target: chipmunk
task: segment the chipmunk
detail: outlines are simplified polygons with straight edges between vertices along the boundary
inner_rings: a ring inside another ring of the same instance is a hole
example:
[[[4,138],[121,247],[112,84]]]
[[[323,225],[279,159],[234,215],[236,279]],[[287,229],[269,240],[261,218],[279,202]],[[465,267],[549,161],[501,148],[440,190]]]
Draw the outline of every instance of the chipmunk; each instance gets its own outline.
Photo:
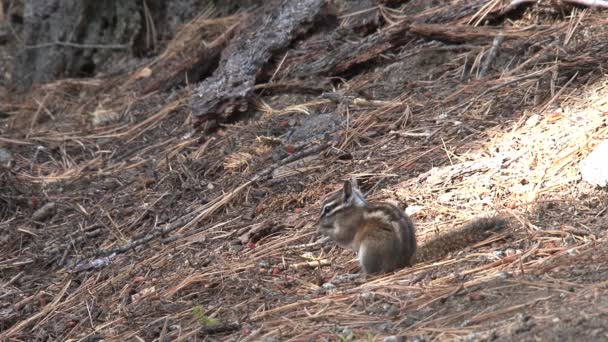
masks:
[[[458,250],[473,242],[479,242],[488,231],[501,229],[507,221],[499,217],[480,218],[472,221],[457,229],[435,238],[421,246],[417,249],[416,237],[414,224],[404,211],[394,205],[387,203],[371,203],[367,201],[359,189],[355,177],[349,181],[345,181],[342,190],[329,198],[324,202],[318,222],[318,231],[334,240],[339,246],[353,250],[358,253],[358,259],[363,271],[367,274],[384,273],[412,265],[417,261],[428,261],[440,259],[450,252]]]

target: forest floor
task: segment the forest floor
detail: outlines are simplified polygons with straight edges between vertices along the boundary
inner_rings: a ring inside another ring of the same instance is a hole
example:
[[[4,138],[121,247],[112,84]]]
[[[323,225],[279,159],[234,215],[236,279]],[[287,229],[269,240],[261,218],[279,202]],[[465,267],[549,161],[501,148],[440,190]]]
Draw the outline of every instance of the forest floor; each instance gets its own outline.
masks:
[[[377,7],[337,13],[338,24],[348,30],[348,21],[360,15],[374,15],[380,32],[407,18],[465,31],[459,41],[432,40],[410,31],[402,43],[337,75],[310,76],[334,96],[286,93],[274,96],[261,88],[251,100],[249,112],[206,132],[193,129],[192,109],[187,104],[194,91],[188,83],[166,90],[144,92],[135,82],[153,76],[166,54],[122,75],[103,75],[88,79],[67,79],[36,87],[24,96],[3,95],[1,110],[11,115],[0,120],[0,156],[0,341],[151,341],[358,340],[381,341],[390,335],[420,340],[608,340],[608,193],[582,182],[578,164],[608,135],[608,24],[606,12],[583,8],[530,6],[483,21],[494,1],[437,1],[415,0],[400,8]],[[395,202],[411,213],[421,243],[476,217],[499,213],[510,220],[507,228],[484,241],[432,263],[426,263],[381,276],[362,276],[354,254],[320,238],[314,225],[324,198],[354,174],[370,200]],[[329,44],[331,30],[326,28],[307,34],[267,65],[272,80],[290,81],[290,72],[309,52]],[[240,21],[238,17],[197,19],[183,30],[200,40],[202,27],[218,34]],[[488,70],[482,70],[494,44],[501,45]],[[492,34],[468,35],[475,23]],[[456,17],[440,12],[451,5],[462,10]],[[505,27],[503,43],[495,40],[499,27]]]

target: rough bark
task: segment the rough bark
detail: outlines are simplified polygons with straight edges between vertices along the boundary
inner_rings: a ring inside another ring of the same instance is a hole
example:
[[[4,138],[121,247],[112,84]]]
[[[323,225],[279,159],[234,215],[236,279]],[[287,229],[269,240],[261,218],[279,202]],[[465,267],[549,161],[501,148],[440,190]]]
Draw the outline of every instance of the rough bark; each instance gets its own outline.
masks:
[[[204,9],[213,6],[218,14],[226,14],[243,7],[253,6],[263,0],[230,0],[226,1],[204,0],[145,0],[100,1],[96,0],[25,0],[25,7],[23,11],[23,36],[20,40],[24,42],[20,49],[15,68],[16,88],[22,90],[29,88],[32,84],[49,82],[62,77],[75,77],[92,76],[98,72],[113,72],[125,67],[125,64],[111,63],[119,59],[131,59],[157,52],[162,42],[170,40],[183,23],[193,18]]]
[[[24,15],[24,43],[16,67],[17,88],[25,89],[34,83],[48,82],[60,77],[88,76],[94,73],[97,64],[102,63],[116,53],[125,53],[131,45],[142,24],[138,9],[140,2],[136,0],[110,1],[84,0],[29,0],[25,2]]]
[[[296,1],[284,0],[280,2],[268,3],[262,12],[252,16],[243,27],[239,35],[232,41],[224,52],[218,68],[212,76],[206,79],[198,86],[190,103],[194,115],[199,123],[211,120],[221,120],[235,112],[247,110],[247,100],[253,91],[257,76],[262,68],[269,60],[275,52],[285,48],[289,45],[299,32],[303,32],[321,10],[323,0],[310,0]]]

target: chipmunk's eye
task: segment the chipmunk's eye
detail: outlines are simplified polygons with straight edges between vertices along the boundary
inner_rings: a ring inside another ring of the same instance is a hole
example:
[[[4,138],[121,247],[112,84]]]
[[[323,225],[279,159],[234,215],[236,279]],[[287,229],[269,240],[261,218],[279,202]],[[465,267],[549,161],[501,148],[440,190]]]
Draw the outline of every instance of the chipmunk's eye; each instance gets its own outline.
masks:
[[[330,204],[326,204],[323,208],[322,212],[322,216],[328,215],[335,207],[336,205],[332,203]]]

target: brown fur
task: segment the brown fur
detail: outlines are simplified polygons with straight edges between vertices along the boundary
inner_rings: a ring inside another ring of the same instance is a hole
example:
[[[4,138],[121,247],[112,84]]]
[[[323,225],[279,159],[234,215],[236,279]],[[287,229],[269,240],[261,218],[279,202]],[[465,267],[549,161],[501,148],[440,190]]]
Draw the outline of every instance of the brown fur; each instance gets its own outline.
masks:
[[[420,246],[416,258],[416,262],[426,262],[440,259],[444,257],[449,253],[462,249],[481,240],[488,235],[488,232],[502,229],[507,225],[507,221],[503,218],[499,217],[489,217],[476,219],[458,228],[447,232],[434,238]]]
[[[477,219],[459,228],[437,237],[424,244],[417,250],[415,228],[413,222],[400,208],[388,203],[370,203],[366,201],[356,185],[356,180],[350,182],[346,182],[342,192],[334,195],[325,202],[318,223],[320,232],[332,238],[336,243],[342,247],[351,249],[358,253],[360,263],[364,273],[382,273],[413,265],[417,261],[427,261],[439,259],[451,252],[461,249],[472,243],[480,240],[488,231],[502,228],[507,221],[499,217]]]
[[[390,217],[389,221],[374,217],[363,219],[357,229],[358,231],[355,236],[355,244],[356,250],[360,253],[364,253],[364,257],[360,259],[361,266],[367,274],[389,272],[396,269],[412,265],[416,247],[416,243],[413,225],[405,215],[397,208],[389,204],[371,204],[370,207],[364,209],[363,215],[373,213],[382,213]],[[392,223],[398,223],[395,227]]]

